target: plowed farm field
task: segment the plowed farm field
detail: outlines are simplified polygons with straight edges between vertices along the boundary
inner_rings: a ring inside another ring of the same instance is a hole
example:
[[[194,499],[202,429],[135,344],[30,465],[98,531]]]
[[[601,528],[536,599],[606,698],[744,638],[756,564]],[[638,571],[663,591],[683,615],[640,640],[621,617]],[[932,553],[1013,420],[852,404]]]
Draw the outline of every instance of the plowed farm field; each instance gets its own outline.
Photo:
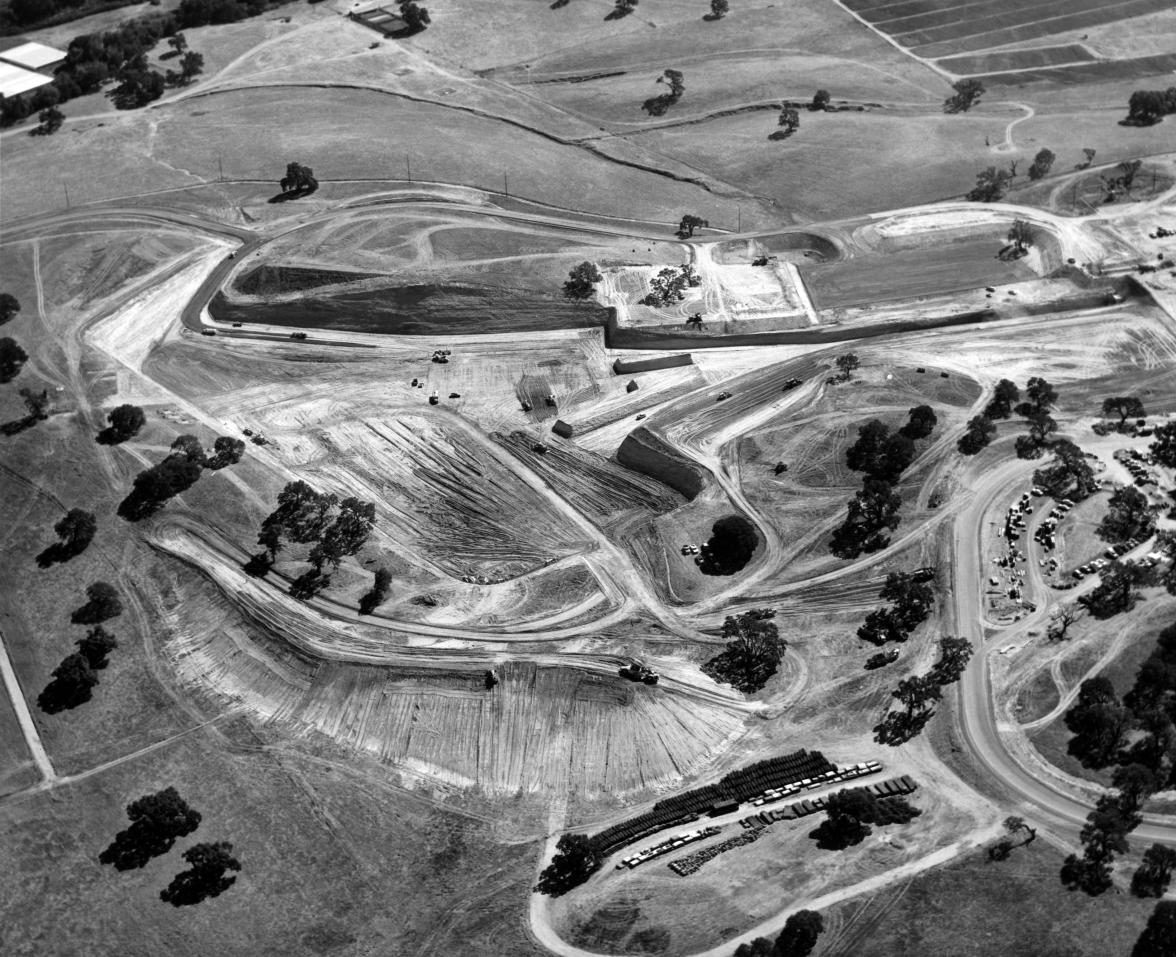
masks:
[[[1164,0],[1072,0],[1041,0],[1017,3],[1008,1],[959,3],[955,0],[846,0],[845,6],[920,57],[938,57],[984,49],[1073,31],[1159,11],[1171,6]]]

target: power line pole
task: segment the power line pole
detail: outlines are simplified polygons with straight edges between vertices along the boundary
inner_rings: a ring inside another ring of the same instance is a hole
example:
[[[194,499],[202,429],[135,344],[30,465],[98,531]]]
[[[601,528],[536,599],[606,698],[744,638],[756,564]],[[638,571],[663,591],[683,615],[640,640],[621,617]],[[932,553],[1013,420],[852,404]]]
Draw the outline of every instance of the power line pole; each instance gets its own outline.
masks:
[[[68,190],[68,186],[63,182],[62,184],[64,192],[66,205],[67,209],[70,208],[70,200]]]
[[[405,158],[407,177],[408,182],[412,183],[412,178],[410,158],[406,153]]]
[[[741,207],[737,207],[738,219],[737,233],[742,233]]]
[[[508,174],[504,172],[504,192],[505,196],[509,197],[509,185]]]
[[[218,182],[224,182],[223,163],[222,157],[218,155],[218,165],[219,175]]]

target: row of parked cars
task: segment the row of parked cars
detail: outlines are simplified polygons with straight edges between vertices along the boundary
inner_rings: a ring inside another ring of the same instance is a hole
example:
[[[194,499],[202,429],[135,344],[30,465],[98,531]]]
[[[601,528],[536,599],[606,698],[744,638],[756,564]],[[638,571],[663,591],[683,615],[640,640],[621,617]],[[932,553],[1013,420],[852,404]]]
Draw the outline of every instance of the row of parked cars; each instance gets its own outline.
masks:
[[[648,861],[686,845],[720,833],[721,828],[716,826],[708,826],[694,830],[683,832],[673,836],[655,846],[621,859],[616,866],[618,870],[624,868],[632,869]]]
[[[752,804],[758,806],[777,801],[803,790],[811,790],[842,781],[854,779],[866,775],[881,772],[882,763],[874,761],[851,765],[844,768],[825,772],[812,778],[806,778],[778,788],[767,789],[760,797],[753,799]]]

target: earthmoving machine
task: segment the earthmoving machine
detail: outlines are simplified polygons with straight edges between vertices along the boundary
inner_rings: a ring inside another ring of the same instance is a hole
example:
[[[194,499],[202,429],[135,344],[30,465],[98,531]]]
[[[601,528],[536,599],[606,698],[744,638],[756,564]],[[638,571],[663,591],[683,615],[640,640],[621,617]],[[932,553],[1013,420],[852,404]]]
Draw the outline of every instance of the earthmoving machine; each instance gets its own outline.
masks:
[[[303,332],[296,332],[290,334],[290,339],[298,341],[302,341],[307,339],[307,333]]]
[[[433,391],[430,395],[428,400],[430,405],[437,405],[439,402],[439,397],[437,392]]]
[[[716,401],[723,401],[731,397],[732,393],[728,391],[723,391],[716,396]]]
[[[448,356],[451,354],[451,350],[435,350],[432,354],[431,359],[432,363],[445,364],[449,361]]]
[[[922,583],[936,580],[936,569],[932,567],[922,567],[915,570],[912,574],[912,580],[917,583]]]
[[[554,393],[550,393],[546,396],[545,401],[547,406],[552,407],[556,407],[556,398]]]
[[[530,401],[524,399],[521,401],[521,405],[522,411],[527,412],[531,412],[533,407]]]
[[[789,391],[801,385],[804,380],[794,377],[786,381],[783,385],[782,391]]]
[[[865,666],[867,670],[872,670],[883,667],[896,661],[900,653],[896,650],[892,650],[888,652],[880,652],[867,659]]]
[[[629,663],[619,670],[620,676],[634,682],[641,682],[648,685],[656,685],[660,679],[660,675],[636,659],[630,659]]]

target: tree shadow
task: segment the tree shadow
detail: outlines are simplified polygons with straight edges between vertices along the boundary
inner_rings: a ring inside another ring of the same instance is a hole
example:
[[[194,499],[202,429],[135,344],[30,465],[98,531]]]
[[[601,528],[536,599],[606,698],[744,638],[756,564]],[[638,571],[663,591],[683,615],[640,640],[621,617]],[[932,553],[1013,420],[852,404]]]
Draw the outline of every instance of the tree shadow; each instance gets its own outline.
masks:
[[[13,420],[0,424],[0,434],[7,436],[13,436],[30,428],[42,419],[39,416],[27,415],[22,418],[17,420]]]
[[[249,560],[243,567],[244,571],[252,577],[263,578],[269,574],[273,564],[273,560],[267,551],[262,551],[251,556]]]
[[[153,858],[167,853],[175,843],[175,837],[161,835],[156,829],[141,821],[135,821],[129,828],[118,833],[114,841],[101,852],[98,859],[100,863],[114,866],[116,870],[123,871],[137,869],[146,865]]]
[[[795,132],[795,130],[777,130],[769,134],[767,138],[771,141],[779,141],[784,140],[792,136]]]
[[[111,446],[119,444],[129,438],[109,426],[100,431],[96,436],[96,443]]]
[[[88,702],[92,699],[92,689],[55,678],[42,690],[37,700],[38,707],[47,714],[56,714],[66,710],[70,710]]]
[[[809,833],[809,837],[816,841],[817,847],[823,850],[839,851],[861,843],[872,831],[869,825],[860,822],[856,828],[843,830],[836,827],[830,819],[826,818],[819,826]]]
[[[41,568],[48,568],[54,564],[67,562],[83,552],[85,547],[70,546],[63,542],[55,542],[46,548],[36,556],[37,565]]]
[[[295,200],[312,194],[318,187],[311,189],[299,189],[280,192],[272,197],[267,202],[270,204],[279,204]]]

